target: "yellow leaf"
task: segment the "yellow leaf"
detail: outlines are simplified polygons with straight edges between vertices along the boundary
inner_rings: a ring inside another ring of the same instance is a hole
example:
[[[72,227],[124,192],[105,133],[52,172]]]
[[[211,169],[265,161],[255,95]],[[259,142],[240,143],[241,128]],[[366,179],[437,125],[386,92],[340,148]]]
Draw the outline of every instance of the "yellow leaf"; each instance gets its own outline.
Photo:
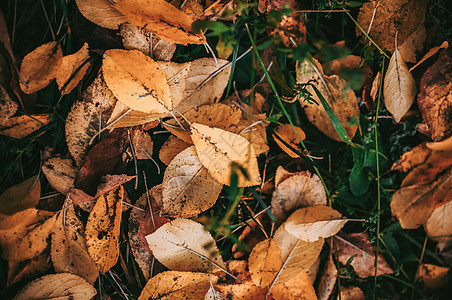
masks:
[[[175,136],[171,135],[165,142],[160,150],[159,155],[160,160],[166,165],[169,165],[172,160],[173,160],[175,156],[185,149],[191,146],[191,144],[187,143],[180,139]]]
[[[20,87],[26,94],[30,94],[39,90],[47,86],[56,76],[61,65],[63,57],[61,46],[58,42],[55,41],[44,44],[40,46],[24,57],[20,70],[20,74],[26,84],[26,86],[20,79]]]
[[[237,300],[264,300],[268,288],[257,287],[251,280],[246,280],[241,283],[235,284],[222,284],[215,287],[221,294],[227,295],[226,299]]]
[[[210,275],[202,273],[167,271],[157,275],[149,280],[138,298],[139,300],[152,299],[166,300],[179,299],[203,299],[208,290],[210,289],[211,285],[216,283],[218,279],[215,275]]]
[[[277,243],[271,239],[266,239],[255,246],[252,251],[249,257],[249,269],[251,274],[251,278],[256,286],[265,287],[269,285],[275,277],[281,267],[282,263],[281,256],[281,251],[279,248]]]
[[[68,158],[54,157],[45,161],[42,166],[42,170],[50,184],[52,188],[65,195],[69,192],[69,190],[73,185],[76,174],[75,166],[73,164],[72,159]]]
[[[117,29],[120,24],[127,22],[127,17],[120,12],[116,9],[114,7],[109,0],[76,0],[77,7],[85,18],[98,25],[105,28],[112,29]]]
[[[271,293],[275,300],[317,300],[317,297],[309,275],[303,271],[288,281],[282,284],[277,285],[272,288]]]
[[[238,167],[236,171],[238,177],[238,187],[257,185],[261,182],[257,162],[253,146],[242,136],[223,130],[217,128],[213,128],[200,124],[192,123],[192,139],[197,151],[199,159],[204,166],[217,181],[223,184],[230,185],[233,164],[237,164],[247,172],[246,177]]]
[[[121,102],[117,100],[110,117],[107,122],[110,129],[125,127],[129,127],[134,126],[147,124],[153,122],[158,122],[159,119],[167,116],[167,113],[159,114],[151,114],[135,110],[133,110]]]
[[[72,91],[83,78],[87,71],[90,65],[90,62],[85,63],[89,58],[89,54],[88,45],[86,42],[79,51],[71,55],[64,56],[60,67],[56,76],[56,81],[58,85],[60,90],[63,95],[68,94]]]
[[[116,264],[119,254],[119,238],[122,208],[122,202],[124,198],[124,189],[121,184],[119,187],[99,197],[89,216],[86,226],[85,232],[87,248],[90,255],[98,267],[100,272],[103,274]]]
[[[115,49],[111,50],[107,50],[104,55],[102,67],[104,78],[107,85],[117,99],[132,109],[148,113],[158,114],[165,113],[172,109],[171,93],[166,78],[158,64],[149,57],[137,50],[126,50]]]
[[[418,281],[422,282],[425,286],[431,289],[439,289],[443,287],[447,284],[448,280],[448,273],[450,268],[438,266],[430,264],[422,264],[419,269]]]
[[[37,115],[23,115],[9,118],[7,121],[0,125],[0,134],[3,135],[18,139],[21,139],[34,132],[42,127],[46,125],[50,122],[48,115],[44,114],[39,114]]]
[[[31,208],[35,207],[38,203],[40,198],[41,188],[40,180],[37,176],[33,176],[22,182],[9,188],[0,195],[0,214],[8,215],[12,215],[20,211]]]
[[[298,137],[290,124],[284,124],[279,126],[275,129],[275,133],[283,140],[294,148],[302,152],[302,149]],[[297,158],[300,156],[291,150],[278,139],[275,137],[275,141],[280,148],[286,153],[293,158]],[[302,140],[304,140],[306,136],[303,130],[299,127],[295,125],[295,129]]]

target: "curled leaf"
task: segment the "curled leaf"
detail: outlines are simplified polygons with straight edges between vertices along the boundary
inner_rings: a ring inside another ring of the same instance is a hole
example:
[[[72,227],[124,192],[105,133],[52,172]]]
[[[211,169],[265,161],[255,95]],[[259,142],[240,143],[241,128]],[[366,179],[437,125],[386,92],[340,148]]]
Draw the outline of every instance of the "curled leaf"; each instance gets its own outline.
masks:
[[[89,58],[89,52],[87,43],[85,43],[81,49],[77,52],[71,55],[64,56],[60,67],[56,76],[56,81],[62,94],[67,94],[71,92],[83,78],[87,71],[91,63],[86,62]]]
[[[41,188],[40,180],[37,176],[33,176],[22,182],[9,188],[0,195],[0,214],[8,215],[12,215],[18,212],[22,211],[26,209],[35,207],[38,203],[40,198]]]

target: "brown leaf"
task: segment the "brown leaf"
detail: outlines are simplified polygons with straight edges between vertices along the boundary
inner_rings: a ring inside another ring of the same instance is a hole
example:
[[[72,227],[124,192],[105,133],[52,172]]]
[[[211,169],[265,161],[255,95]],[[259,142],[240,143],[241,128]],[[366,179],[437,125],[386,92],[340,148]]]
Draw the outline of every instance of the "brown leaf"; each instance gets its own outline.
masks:
[[[302,152],[302,148],[300,144],[298,135],[301,139],[304,140],[306,136],[304,132],[299,126],[295,126],[296,133],[297,131],[298,137],[294,130],[290,124],[284,124],[279,126],[275,129],[275,133],[283,140],[294,148]],[[286,153],[293,158],[297,158],[300,156],[291,150],[278,139],[275,137],[275,141],[282,150]]]
[[[75,163],[79,168],[83,163],[91,138],[106,126],[106,123],[115,105],[116,99],[112,93],[108,88],[103,78],[101,72],[92,83],[82,94],[82,100],[74,103],[66,119],[65,129],[66,139],[69,151],[74,159]]]
[[[162,213],[173,217],[186,218],[195,216],[208,209],[214,205],[222,189],[223,185],[219,183],[213,178],[205,167],[201,163],[197,155],[195,147],[191,146],[178,154],[171,162],[165,171],[163,182],[163,188],[162,192],[163,200]]]
[[[440,50],[442,49],[446,49],[450,46],[449,45],[447,41],[445,41],[439,46],[437,46],[430,49],[423,57],[423,58],[418,61],[414,66],[410,68],[410,72],[416,68],[425,61],[434,55]]]
[[[114,7],[127,16],[127,17],[131,23],[138,27],[147,29],[169,42],[180,44],[201,44],[206,43],[206,39],[202,33],[197,34],[192,32],[192,24],[196,19],[163,0],[123,0],[114,6]]]
[[[3,12],[0,11],[0,42],[5,48],[10,57],[14,60],[14,56],[13,51],[11,45],[10,36],[9,38],[8,30],[5,18],[4,17]]]
[[[210,288],[211,284],[215,284],[217,280],[217,276],[200,273],[171,271],[167,271],[157,275],[149,280],[138,298],[139,300],[152,299],[168,300],[175,299],[203,299],[205,295]]]
[[[52,274],[41,277],[33,281],[26,286],[15,296],[14,300],[43,299],[71,299],[78,300],[91,299],[97,294],[96,289],[82,278],[76,275],[67,273],[62,273],[58,274]]]
[[[300,273],[288,281],[283,284],[279,284],[274,286],[271,291],[271,295],[277,300],[318,300],[313,286],[309,276],[306,272],[300,272]]]
[[[360,112],[355,94],[350,88],[346,89],[347,84],[345,80],[336,75],[328,76],[324,77],[322,67],[316,60],[312,63],[306,59],[302,62],[297,64],[297,83],[302,84],[312,80],[315,85],[329,104],[331,108],[338,118],[351,140],[357,129],[356,125],[350,126],[349,123],[353,117],[359,117]],[[301,106],[303,107],[308,118],[318,129],[333,140],[341,141],[318,97],[312,87],[308,86],[307,90],[313,95],[313,99],[320,105],[309,103],[300,99]]]
[[[335,236],[335,246],[338,253],[338,259],[343,265],[347,264],[348,260],[353,256],[351,263],[357,275],[361,278],[366,278],[375,275],[375,247],[370,242],[368,238],[368,234],[364,232],[360,233],[353,233],[349,234],[343,233],[339,235]],[[378,254],[378,267],[377,276],[394,273],[381,254]]]
[[[132,131],[131,138],[134,150],[135,158],[138,159],[151,159],[153,152],[153,143],[150,135],[142,130],[137,128]],[[133,154],[128,152],[129,156],[133,159]]]
[[[241,283],[237,284],[220,284],[215,287],[221,294],[227,295],[227,299],[236,300],[241,300],[239,299],[248,300],[264,300],[268,289],[266,288],[257,287],[251,280],[246,280]]]
[[[452,134],[452,120],[451,116],[452,112],[452,47],[441,51],[436,62],[426,70],[421,80],[420,87],[420,92],[418,96],[418,100],[419,108],[426,124],[428,125],[431,136],[434,141],[439,141]]]
[[[320,280],[318,288],[318,294],[317,292],[318,298],[320,300],[329,300],[332,293],[336,283],[336,281],[338,277],[338,271],[333,260],[331,255],[330,254],[326,268]]]
[[[279,222],[283,221],[298,208],[316,205],[327,205],[327,199],[325,191],[319,178],[316,174],[312,174],[308,171],[304,171],[293,174],[278,184],[273,193],[271,205],[271,209],[276,218]],[[276,177],[275,179],[275,185],[276,183]]]
[[[150,248],[157,259],[164,265],[171,270],[184,271],[189,271],[210,272],[217,268],[212,262],[224,268],[224,263],[213,238],[203,225],[194,221],[187,219],[176,219],[168,223],[166,223],[154,232],[146,237]]]
[[[92,22],[102,27],[110,29],[117,29],[120,24],[127,22],[127,17],[125,16],[114,7],[109,0],[76,0],[76,3],[79,9],[83,16]]]
[[[57,214],[50,212],[30,208],[25,210],[18,212],[11,216],[4,215],[0,215],[0,243],[2,247],[2,259],[20,261],[33,258],[44,251],[48,244],[46,240],[52,231],[56,220]]]
[[[62,63],[63,57],[61,46],[58,42],[54,41],[42,45],[37,48],[25,56],[21,64],[20,74],[27,85],[20,81],[21,90],[28,94],[33,93],[45,87],[55,78]]]
[[[118,128],[123,127],[128,127],[147,124],[155,122],[159,123],[159,119],[167,116],[167,113],[161,114],[151,114],[139,111],[133,110],[124,104],[117,100],[110,117],[107,122],[110,129]]]
[[[438,248],[443,249],[445,245],[452,237],[452,218],[450,218],[452,211],[452,201],[450,201],[434,209],[433,213],[430,216],[424,225],[424,228],[428,236],[433,240],[438,242]],[[448,197],[452,197],[452,192],[451,195]]]
[[[124,188],[120,185],[118,188],[109,192],[105,195],[100,196],[97,200],[95,205],[90,214],[87,222],[85,232],[87,248],[90,255],[98,267],[100,272],[104,274],[112,267],[116,264],[119,254],[119,238],[122,209],[122,202],[124,198]]]
[[[82,223],[76,215],[73,206],[69,206],[66,210],[66,214],[61,213],[56,222],[51,241],[51,258],[56,272],[61,273],[68,273],[75,274],[81,277],[91,284],[93,285],[99,274],[99,270],[89,254],[87,249],[86,240],[84,234],[84,227]]]
[[[0,134],[3,135],[18,139],[21,139],[34,132],[42,127],[46,125],[50,122],[49,116],[46,114],[38,114],[36,115],[23,115],[9,118],[7,121],[0,125]]]
[[[439,289],[443,287],[447,284],[448,280],[448,273],[450,268],[429,264],[422,264],[419,269],[418,277],[418,281],[422,282],[425,286],[431,289]]]
[[[393,115],[395,122],[399,123],[402,118],[410,108],[414,100],[416,91],[416,86],[415,81],[398,50],[396,50],[391,57],[386,74],[384,78],[384,99],[385,105],[389,112]]]
[[[431,142],[426,144],[427,147],[432,150],[441,151],[452,151],[452,136],[440,142]]]
[[[428,0],[420,0],[410,1],[406,0],[400,1],[383,0],[376,2],[370,2],[364,3],[360,10],[357,21],[361,28],[365,32],[372,38],[374,42],[382,48],[394,52],[394,37],[398,31],[398,40],[402,43],[416,30],[419,24],[423,22],[427,10]],[[369,43],[363,32],[357,26],[356,31],[357,35],[361,37],[364,44]]]
[[[133,109],[147,113],[158,114],[167,113],[172,107],[171,93],[165,76],[157,63],[149,57],[137,50],[128,50],[114,49],[105,51],[102,68],[105,81],[108,87],[119,101]]]
[[[251,278],[256,286],[263,287],[269,286],[277,274],[282,265],[281,255],[281,251],[279,248],[277,243],[271,239],[266,239],[255,246],[252,251],[249,257],[249,267],[251,275]]]
[[[159,155],[160,160],[166,165],[169,165],[170,163],[174,158],[174,157],[185,149],[191,146],[191,144],[187,143],[180,139],[175,136],[171,135],[165,142],[160,150]]]
[[[223,184],[230,185],[230,181],[232,172],[232,168],[231,164],[238,164],[247,171],[247,177],[239,170],[237,170],[238,180],[238,186],[247,186],[258,185],[261,181],[256,158],[253,146],[244,138],[239,135],[216,128],[212,128],[201,124],[191,123],[192,132],[191,136],[200,160],[203,165],[216,180]]]
[[[364,295],[364,294],[360,288],[353,286],[349,286],[351,287],[347,287],[341,288],[340,295],[341,298],[339,299],[346,300],[364,300],[366,299]]]
[[[9,95],[7,91],[0,83],[0,125],[4,123],[17,112],[18,107],[17,103],[12,100]]]
[[[90,65],[89,61],[85,63],[89,58],[89,52],[87,43],[85,43],[79,51],[71,55],[64,56],[60,67],[56,76],[56,81],[62,94],[62,95],[69,94],[77,85],[83,78],[87,71]]]
[[[25,280],[29,280],[35,278],[40,275],[52,268],[52,264],[50,262],[50,251],[48,247],[42,253],[30,259],[22,261],[8,261],[8,273],[7,286],[10,286],[20,281]]]
[[[65,195],[69,192],[69,189],[73,186],[76,173],[75,167],[73,164],[72,159],[68,158],[54,157],[43,162],[42,170],[50,184],[52,188]]]
[[[40,180],[37,176],[33,176],[22,182],[9,188],[0,195],[0,214],[9,215],[13,215],[18,212],[22,211],[26,209],[33,208],[38,204],[40,198],[41,188]]]
[[[418,27],[401,45],[399,50],[405,62],[414,63],[417,61],[416,58],[418,52],[422,51],[424,43],[427,37],[427,32],[424,24],[420,23]]]

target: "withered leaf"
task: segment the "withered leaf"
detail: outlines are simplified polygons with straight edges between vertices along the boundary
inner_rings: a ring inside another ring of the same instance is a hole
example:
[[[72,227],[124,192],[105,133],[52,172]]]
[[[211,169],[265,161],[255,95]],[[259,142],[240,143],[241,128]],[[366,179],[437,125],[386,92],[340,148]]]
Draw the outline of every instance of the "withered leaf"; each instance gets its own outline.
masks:
[[[176,219],[168,223],[166,223],[154,232],[146,237],[150,248],[157,259],[164,265],[171,270],[184,271],[189,271],[210,272],[218,268],[212,262],[224,268],[224,263],[213,238],[203,225],[194,221],[187,219]]]
[[[180,10],[174,6],[163,0],[123,0],[114,6],[114,7],[127,16],[127,17],[131,23],[138,27],[147,29],[169,42],[172,42],[180,44],[201,44],[207,41],[202,33],[196,34],[191,31],[192,24],[196,19]]]
[[[48,246],[41,254],[29,259],[22,261],[8,261],[8,273],[7,286],[10,286],[14,284],[23,280],[29,280],[37,277],[41,274],[43,274],[47,271],[53,267],[50,260],[50,251]]]
[[[239,164],[247,173],[247,177],[239,170],[236,171],[238,178],[238,186],[250,186],[259,184],[261,180],[259,172],[256,158],[253,146],[244,138],[239,135],[223,130],[216,128],[212,128],[201,124],[191,123],[192,132],[191,136],[200,160],[203,165],[217,181],[223,184],[230,185],[230,181],[232,172],[232,164]]]
[[[66,214],[60,213],[56,222],[51,239],[51,258],[56,272],[76,274],[84,279],[91,284],[93,285],[99,274],[98,268],[92,259],[87,249],[86,240],[84,234],[84,228],[83,224],[76,215],[73,205],[66,208]]]
[[[87,222],[85,232],[87,248],[90,255],[98,267],[100,272],[103,274],[116,264],[119,254],[119,238],[122,208],[122,202],[124,198],[124,188],[120,185],[119,187],[98,198],[95,205],[90,214]]]
[[[415,81],[398,50],[396,49],[391,58],[384,80],[384,99],[385,105],[389,112],[393,115],[395,122],[399,122],[411,106],[414,100],[416,91],[416,86]]]
[[[452,239],[452,218],[450,218],[452,211],[452,201],[450,201],[434,209],[433,213],[431,215],[424,225],[424,229],[429,237],[438,242],[438,248],[442,249],[449,240]],[[452,196],[452,192],[450,192],[449,200]]]
[[[26,85],[20,80],[20,88],[27,94],[31,94],[47,86],[56,76],[63,60],[63,56],[61,46],[58,42],[54,41],[42,45],[37,48],[25,56],[22,62],[20,73],[26,84]]]
[[[447,284],[448,280],[448,273],[451,268],[443,267],[431,264],[421,264],[418,275],[418,281],[422,282],[425,286],[431,289],[439,289],[443,287]]]
[[[294,130],[290,124],[284,124],[279,126],[275,129],[275,133],[283,140],[290,145],[296,149],[300,151],[302,150],[298,136],[299,136],[303,141],[306,136],[303,130],[300,127],[296,126],[295,127],[298,137]],[[293,158],[297,158],[300,156],[291,150],[278,139],[275,137],[275,141],[282,150],[286,153]]]
[[[102,68],[105,81],[108,87],[119,101],[133,109],[147,113],[159,114],[166,113],[172,109],[171,93],[165,76],[157,63],[149,57],[137,50],[128,50],[114,49],[105,51]]]
[[[91,63],[86,62],[89,58],[89,52],[87,43],[85,43],[79,51],[71,55],[64,56],[60,67],[56,76],[56,81],[60,90],[63,95],[68,94],[72,91],[83,78],[87,71]]]
[[[9,188],[0,195],[0,214],[9,215],[13,215],[16,213],[26,209],[35,207],[38,203],[40,198],[41,188],[40,180],[37,176],[33,176],[22,182]]]
[[[43,162],[42,170],[50,184],[52,188],[65,195],[69,192],[69,189],[73,186],[76,173],[75,167],[73,164],[72,159],[68,158],[54,157]]]
[[[7,91],[0,83],[0,125],[4,123],[5,122],[16,113],[18,108],[18,104],[10,98],[10,97]]]
[[[114,108],[107,122],[107,124],[111,129],[123,127],[128,127],[146,124],[153,122],[159,123],[158,119],[165,117],[168,113],[158,114],[151,114],[135,110],[133,110],[121,102],[117,100]]]
[[[275,277],[281,267],[282,263],[281,256],[281,251],[279,248],[277,243],[271,239],[266,239],[255,246],[252,251],[249,257],[249,269],[251,274],[251,278],[256,286],[265,287],[269,285]]]
[[[348,287],[345,287],[341,288],[340,295],[341,299],[346,300],[365,300],[366,298],[364,295],[363,291],[358,287],[352,286]]]
[[[76,0],[76,3],[79,9],[83,16],[92,22],[102,27],[110,29],[117,29],[120,24],[127,22],[127,17],[120,12],[116,9],[114,7],[109,0]]]
[[[46,114],[37,114],[35,115],[23,115],[9,118],[7,121],[0,125],[0,134],[3,135],[18,139],[21,139],[34,132],[42,127],[46,125],[50,122],[49,116]]]
[[[215,180],[201,163],[197,155],[195,147],[192,146],[179,153],[171,162],[165,171],[163,182],[163,191],[162,189],[163,202],[162,213],[172,217],[185,218],[195,216],[213,206],[217,200],[223,185]]]
[[[166,165],[169,165],[176,155],[185,149],[191,146],[191,144],[187,143],[175,136],[171,135],[165,142],[160,150],[159,155],[160,160]]]
[[[147,283],[138,299],[140,300],[151,299],[171,300],[172,299],[203,299],[205,295],[211,286],[211,281],[214,285],[217,281],[217,277],[214,275],[210,275],[203,273],[185,272],[171,271],[167,271],[156,275],[147,282]]]
[[[272,288],[271,293],[275,300],[316,300],[317,298],[313,285],[309,276],[306,272],[303,271],[291,279],[284,283],[276,285]]]
[[[439,51],[442,49],[446,49],[450,46],[449,45],[447,41],[445,41],[439,46],[437,46],[432,48],[412,67],[411,67],[409,71],[411,72],[412,70],[416,68],[421,64],[434,55]]]
[[[225,299],[240,300],[238,299],[259,300],[264,300],[268,289],[256,286],[252,281],[248,279],[241,283],[235,284],[218,284],[215,288],[221,293],[229,297]]]
[[[33,281],[23,288],[14,298],[14,300],[43,299],[67,299],[82,300],[91,299],[97,294],[96,289],[82,278],[76,275],[67,273],[62,273],[58,274],[52,274],[41,277]]]
[[[333,260],[331,255],[330,254],[326,268],[320,280],[318,288],[318,299],[321,300],[328,300],[330,297],[333,291],[338,275],[338,271]]]
[[[399,49],[401,55],[406,62],[415,63],[416,61],[416,54],[423,49],[423,45],[425,41],[427,36],[427,32],[424,24],[420,23],[417,29],[409,36],[407,38],[401,45]]]

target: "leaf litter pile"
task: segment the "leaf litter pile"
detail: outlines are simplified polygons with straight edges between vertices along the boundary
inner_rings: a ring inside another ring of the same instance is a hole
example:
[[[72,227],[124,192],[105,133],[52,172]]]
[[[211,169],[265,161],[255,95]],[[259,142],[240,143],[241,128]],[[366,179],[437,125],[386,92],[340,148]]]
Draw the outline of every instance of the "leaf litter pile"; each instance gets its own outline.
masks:
[[[0,17],[0,128],[2,152],[0,235],[2,274],[2,299],[367,299],[445,299],[450,291],[450,266],[452,262],[452,75],[451,24],[440,19],[451,12],[442,6],[447,1],[322,1],[312,4],[289,0],[232,1],[92,0],[26,2],[11,0],[3,5]]]

